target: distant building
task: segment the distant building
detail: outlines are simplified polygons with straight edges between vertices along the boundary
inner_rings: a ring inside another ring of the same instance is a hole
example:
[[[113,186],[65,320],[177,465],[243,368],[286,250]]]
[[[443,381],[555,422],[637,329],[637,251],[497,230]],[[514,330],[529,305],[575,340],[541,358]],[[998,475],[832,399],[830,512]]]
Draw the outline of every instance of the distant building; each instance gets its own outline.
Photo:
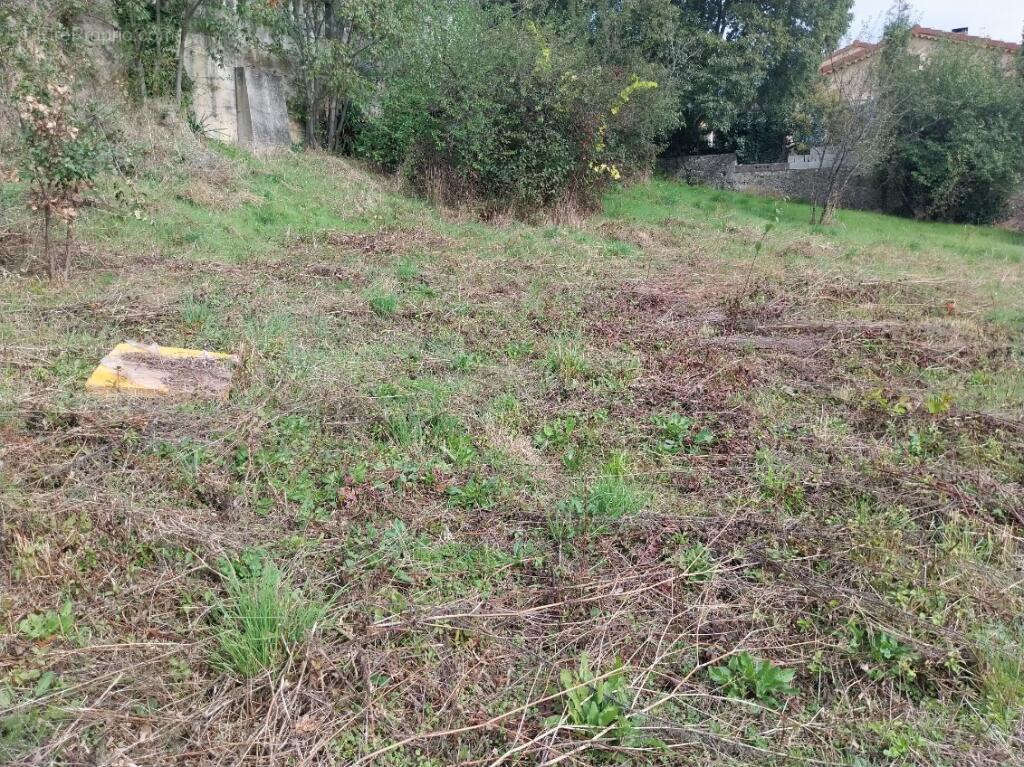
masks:
[[[836,51],[821,64],[820,71],[844,97],[852,100],[865,101],[872,97],[872,84],[870,74],[873,61],[884,47],[884,43],[872,43],[856,40],[849,45]],[[915,25],[910,31],[909,51],[926,60],[942,45],[948,43],[973,45],[990,50],[1001,58],[1002,65],[1009,71],[1013,69],[1015,55],[1022,49],[1020,44],[967,34],[968,28],[959,28],[950,32]]]

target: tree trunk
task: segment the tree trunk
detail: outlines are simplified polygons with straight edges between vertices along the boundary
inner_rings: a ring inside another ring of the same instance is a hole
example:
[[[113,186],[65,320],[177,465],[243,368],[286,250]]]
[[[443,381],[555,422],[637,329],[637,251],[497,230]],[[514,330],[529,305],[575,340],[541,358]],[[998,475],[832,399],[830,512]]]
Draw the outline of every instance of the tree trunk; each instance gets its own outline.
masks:
[[[328,151],[332,152],[336,151],[337,141],[337,101],[336,97],[332,97],[329,104],[327,117],[328,127],[327,145]]]
[[[344,129],[347,119],[347,115],[351,101],[347,99],[343,105],[338,121],[337,135],[339,142],[343,140],[344,134]]]
[[[180,109],[182,102],[182,86],[185,49],[188,19],[183,17],[179,39],[175,81],[175,102]]]
[[[64,262],[63,269],[65,281],[69,280],[71,265],[71,252],[73,225],[72,219],[67,220],[67,227],[64,251]]]
[[[148,95],[146,85],[146,76],[143,53],[142,32],[137,28],[130,33],[134,36],[133,46],[137,64],[136,69],[139,82],[139,91],[140,101],[144,104]]]
[[[194,15],[204,0],[196,0],[196,2],[184,10],[181,23],[178,50],[175,84],[175,98],[177,106],[180,108],[182,104],[182,87],[185,49],[189,26]]]
[[[316,133],[317,113],[317,103],[315,88],[312,83],[307,83],[306,88],[306,105],[307,103],[305,124],[306,142],[307,146],[311,148],[317,148],[319,145]]]
[[[51,219],[52,213],[48,203],[44,205],[43,226],[44,256],[48,265],[48,275],[51,280],[55,279],[57,272],[56,257],[52,250],[50,242]]]

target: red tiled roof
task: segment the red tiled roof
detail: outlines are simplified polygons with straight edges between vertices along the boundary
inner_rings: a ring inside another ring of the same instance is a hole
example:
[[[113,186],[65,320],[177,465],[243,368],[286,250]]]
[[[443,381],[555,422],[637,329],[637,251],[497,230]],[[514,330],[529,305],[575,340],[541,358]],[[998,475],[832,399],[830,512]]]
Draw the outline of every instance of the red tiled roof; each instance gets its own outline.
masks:
[[[920,39],[943,40],[950,40],[956,42],[964,42],[1004,51],[1015,53],[1021,49],[1021,44],[997,40],[983,37],[951,32],[924,27],[917,25],[910,30],[911,36]],[[839,67],[846,67],[871,55],[882,45],[868,43],[856,40],[849,45],[836,51],[821,64],[820,71],[823,75]]]
[[[859,40],[856,40],[849,45],[834,52],[820,67],[820,71],[823,75],[836,66],[847,66],[853,63],[869,56],[880,47],[880,44],[874,44]]]
[[[1008,42],[989,38],[923,27],[918,25],[912,28],[911,33],[913,37],[928,39],[946,39],[958,42],[967,42],[1013,52],[1018,52],[1022,46],[1018,43]]]

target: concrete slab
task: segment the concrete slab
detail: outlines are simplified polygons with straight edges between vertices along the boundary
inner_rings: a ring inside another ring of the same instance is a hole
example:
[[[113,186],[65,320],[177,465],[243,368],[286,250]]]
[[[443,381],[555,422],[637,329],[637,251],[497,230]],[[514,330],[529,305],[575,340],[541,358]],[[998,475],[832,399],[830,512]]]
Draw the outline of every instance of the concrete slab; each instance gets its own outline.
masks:
[[[129,341],[118,345],[103,358],[86,383],[87,391],[103,394],[125,394],[145,396],[172,396],[205,397],[226,399],[229,395],[235,373],[241,362],[236,355],[193,349],[148,345]]]

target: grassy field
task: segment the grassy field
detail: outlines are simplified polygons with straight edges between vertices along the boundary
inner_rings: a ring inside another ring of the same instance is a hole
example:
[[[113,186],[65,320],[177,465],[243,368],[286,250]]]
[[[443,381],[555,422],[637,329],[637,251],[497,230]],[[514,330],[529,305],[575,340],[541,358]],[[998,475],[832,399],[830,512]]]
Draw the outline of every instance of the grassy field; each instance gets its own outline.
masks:
[[[1005,765],[1024,761],[1024,598],[1020,588],[1024,549],[1024,238],[1000,230],[928,224],[844,211],[833,228],[809,228],[807,207],[657,181],[609,194],[603,211],[571,225],[483,222],[402,196],[394,182],[322,154],[293,154],[257,160],[223,148],[200,148],[186,171],[170,161],[143,174],[134,206],[88,213],[71,283],[57,286],[17,271],[26,254],[18,233],[1,234],[0,335],[0,764],[386,765],[394,767],[469,765]],[[239,353],[245,366],[228,403],[137,400],[86,396],[82,384],[105,351],[125,338]]]

